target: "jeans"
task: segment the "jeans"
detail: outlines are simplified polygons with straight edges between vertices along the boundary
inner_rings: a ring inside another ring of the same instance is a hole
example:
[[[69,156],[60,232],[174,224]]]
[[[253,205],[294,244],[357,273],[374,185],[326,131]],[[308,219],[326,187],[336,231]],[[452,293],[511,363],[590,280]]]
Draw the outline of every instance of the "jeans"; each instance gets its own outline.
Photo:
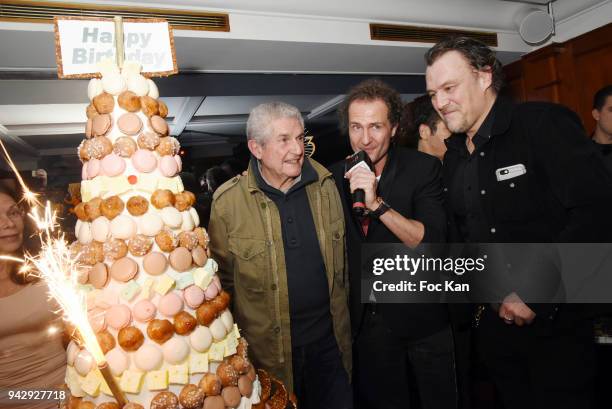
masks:
[[[410,340],[396,335],[385,325],[381,315],[373,312],[366,312],[365,320],[355,346],[355,390],[355,407],[362,409],[407,409],[413,407],[419,407],[423,409],[457,409],[458,399],[453,339],[450,325],[437,333],[416,340]]]
[[[316,342],[300,347],[292,348],[292,354],[294,386],[294,390],[298,400],[298,408],[303,409],[353,409],[353,395],[348,375],[343,365],[335,337],[331,334]]]

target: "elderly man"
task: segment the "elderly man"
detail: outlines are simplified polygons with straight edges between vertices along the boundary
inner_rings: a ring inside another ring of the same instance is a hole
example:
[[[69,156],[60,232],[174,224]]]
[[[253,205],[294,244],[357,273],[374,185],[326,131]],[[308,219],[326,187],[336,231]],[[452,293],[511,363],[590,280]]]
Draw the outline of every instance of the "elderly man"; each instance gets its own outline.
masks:
[[[398,92],[379,80],[367,80],[350,89],[340,110],[341,125],[348,133],[350,145],[354,152],[364,151],[372,162],[373,170],[359,167],[345,174],[344,161],[332,166],[332,172],[342,196],[347,228],[347,242],[351,288],[350,297],[352,328],[355,339],[355,377],[356,405],[364,409],[377,409],[410,408],[410,402],[420,399],[422,408],[455,409],[457,400],[453,350],[453,340],[447,306],[442,304],[390,304],[362,303],[361,290],[361,253],[363,243],[403,243],[412,248],[420,244],[444,241],[446,227],[440,180],[440,161],[426,154],[396,146],[395,137],[401,115],[402,103]],[[367,213],[363,218],[353,214],[351,193],[358,189],[364,190]]]
[[[345,269],[344,221],[340,199],[331,174],[315,161],[304,158],[304,122],[298,109],[285,103],[273,102],[259,105],[251,111],[247,124],[248,145],[252,157],[246,176],[234,178],[220,187],[214,195],[209,231],[213,256],[219,263],[219,274],[224,286],[233,295],[233,314],[250,344],[250,354],[256,366],[266,369],[283,381],[290,391],[295,391],[300,408],[352,408],[352,394],[349,382],[351,367],[351,345],[347,297],[348,285]]]
[[[447,140],[448,150],[444,158],[443,177],[448,208],[449,240],[456,242],[489,243],[541,243],[610,241],[609,211],[611,192],[602,162],[586,137],[578,117],[565,107],[544,102],[516,104],[498,95],[503,84],[502,68],[493,51],[479,41],[464,37],[453,37],[436,44],[426,54],[426,83],[433,105],[454,135]],[[556,262],[551,258],[529,271],[526,285],[505,286],[496,303],[483,310],[476,338],[480,357],[497,386],[506,409],[521,408],[591,408],[594,361],[591,324],[585,317],[583,305],[533,304],[526,298],[531,289],[547,289],[548,268]],[[522,274],[515,263],[507,263],[507,278]],[[516,261],[529,260],[529,254],[522,254]]]

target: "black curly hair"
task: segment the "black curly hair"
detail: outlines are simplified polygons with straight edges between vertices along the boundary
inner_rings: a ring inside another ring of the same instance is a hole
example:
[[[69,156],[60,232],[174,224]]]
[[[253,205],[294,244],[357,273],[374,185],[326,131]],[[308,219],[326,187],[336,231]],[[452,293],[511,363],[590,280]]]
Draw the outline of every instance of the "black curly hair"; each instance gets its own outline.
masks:
[[[349,91],[338,111],[340,128],[343,133],[348,133],[348,111],[351,103],[357,100],[373,101],[380,99],[385,103],[388,109],[388,119],[392,126],[399,125],[403,107],[400,95],[397,91],[379,79],[368,79],[352,87]]]

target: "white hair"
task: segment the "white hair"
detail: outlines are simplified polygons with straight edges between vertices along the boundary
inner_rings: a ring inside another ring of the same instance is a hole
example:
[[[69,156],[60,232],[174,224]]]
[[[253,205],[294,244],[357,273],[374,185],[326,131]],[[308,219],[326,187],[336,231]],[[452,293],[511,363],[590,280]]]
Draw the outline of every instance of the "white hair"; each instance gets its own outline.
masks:
[[[272,131],[271,126],[272,121],[283,118],[294,118],[298,120],[303,129],[304,127],[304,121],[299,109],[292,105],[282,102],[266,102],[258,105],[251,110],[247,121],[246,128],[247,140],[255,140],[259,145],[263,145],[266,139],[270,136]]]

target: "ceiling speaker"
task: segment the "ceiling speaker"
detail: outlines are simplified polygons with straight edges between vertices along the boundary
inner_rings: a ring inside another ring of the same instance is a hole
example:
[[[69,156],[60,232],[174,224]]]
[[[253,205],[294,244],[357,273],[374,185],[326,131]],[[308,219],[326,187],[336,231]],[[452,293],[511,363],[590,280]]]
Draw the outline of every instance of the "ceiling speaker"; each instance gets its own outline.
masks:
[[[516,15],[514,20],[521,38],[528,44],[534,45],[542,43],[548,39],[554,33],[554,21],[550,14],[540,9],[534,8],[528,8],[520,11]]]

